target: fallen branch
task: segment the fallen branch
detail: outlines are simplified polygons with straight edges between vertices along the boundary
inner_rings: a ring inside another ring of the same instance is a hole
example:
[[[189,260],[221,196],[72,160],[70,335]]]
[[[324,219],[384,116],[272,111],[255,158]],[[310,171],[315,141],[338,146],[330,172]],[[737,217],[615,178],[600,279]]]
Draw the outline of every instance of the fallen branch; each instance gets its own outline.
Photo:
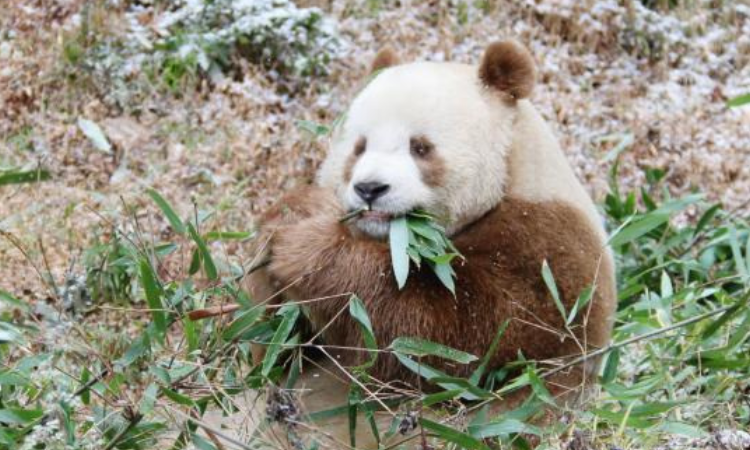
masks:
[[[188,314],[189,320],[195,321],[230,313],[231,313],[239,309],[241,305],[235,303],[223,305],[190,311]]]

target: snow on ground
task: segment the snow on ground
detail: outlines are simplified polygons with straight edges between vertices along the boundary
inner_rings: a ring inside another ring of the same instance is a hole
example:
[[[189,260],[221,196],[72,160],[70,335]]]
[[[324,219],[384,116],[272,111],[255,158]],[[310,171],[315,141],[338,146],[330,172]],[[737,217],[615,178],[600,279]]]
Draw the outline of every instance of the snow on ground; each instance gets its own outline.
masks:
[[[379,2],[305,2],[320,5],[344,44],[329,66],[330,76],[312,78],[294,95],[282,92],[262,69],[247,63],[241,76],[206,81],[179,97],[162,93],[145,97],[136,111],[111,106],[110,101],[68,78],[63,59],[65,37],[77,32],[85,13],[111,34],[126,33],[133,46],[142,46],[151,34],[161,34],[175,15],[149,4],[129,8],[125,2],[111,2],[104,16],[99,10],[86,12],[81,0],[34,2],[15,0],[7,5],[0,35],[0,167],[43,165],[52,171],[55,179],[47,183],[0,188],[0,228],[16,237],[41,270],[43,252],[56,279],[80,262],[81,250],[107,225],[104,219],[123,224],[123,204],[148,205],[143,190],[152,185],[171,199],[185,215],[195,207],[214,210],[221,229],[252,229],[253,217],[288,188],[311,178],[325,151],[325,142],[314,142],[294,125],[299,118],[329,123],[342,112],[365,78],[368,64],[377,50],[387,44],[397,49],[403,60],[450,60],[476,64],[488,42],[510,36],[530,47],[539,67],[539,84],[532,98],[556,131],[572,165],[597,199],[606,194],[612,149],[629,134],[634,144],[621,154],[623,182],[631,187],[643,182],[642,168],[655,167],[667,170],[666,186],[676,195],[696,188],[731,207],[747,211],[750,197],[750,110],[726,108],[726,99],[750,90],[750,6],[731,2],[716,10],[704,5],[659,14],[630,1],[538,1],[488,2],[486,10],[460,1],[441,6],[432,2],[405,1],[395,8]],[[0,287],[20,294],[26,289],[39,293],[37,275],[28,269],[26,257],[6,239],[0,240]],[[97,121],[116,147],[114,156],[97,151],[77,128],[78,116]],[[116,90],[136,90],[136,83],[119,85],[92,76],[92,83]],[[137,72],[139,54],[124,69]],[[149,223],[162,230],[166,225],[150,215]],[[232,256],[241,249],[231,246],[225,250]]]

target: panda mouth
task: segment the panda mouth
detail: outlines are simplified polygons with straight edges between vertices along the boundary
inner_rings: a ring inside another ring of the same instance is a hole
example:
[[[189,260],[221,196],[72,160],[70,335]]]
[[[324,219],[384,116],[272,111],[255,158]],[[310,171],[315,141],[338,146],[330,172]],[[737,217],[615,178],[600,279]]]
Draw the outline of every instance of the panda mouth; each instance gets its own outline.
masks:
[[[370,210],[362,212],[360,218],[373,221],[380,221],[384,222],[389,221],[394,217],[393,214],[382,211]]]

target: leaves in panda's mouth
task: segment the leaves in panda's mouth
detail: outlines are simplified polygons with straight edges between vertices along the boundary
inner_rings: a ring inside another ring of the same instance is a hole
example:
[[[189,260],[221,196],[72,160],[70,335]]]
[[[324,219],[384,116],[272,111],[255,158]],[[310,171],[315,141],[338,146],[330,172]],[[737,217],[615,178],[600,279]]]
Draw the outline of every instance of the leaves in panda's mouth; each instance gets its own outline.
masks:
[[[457,256],[462,256],[446,236],[444,228],[436,223],[434,217],[422,211],[415,211],[406,215],[391,219],[389,238],[393,270],[399,289],[403,289],[405,285],[409,274],[410,264],[414,263],[419,268],[425,260],[445,287],[455,296],[455,280],[456,275],[451,265],[452,260]]]

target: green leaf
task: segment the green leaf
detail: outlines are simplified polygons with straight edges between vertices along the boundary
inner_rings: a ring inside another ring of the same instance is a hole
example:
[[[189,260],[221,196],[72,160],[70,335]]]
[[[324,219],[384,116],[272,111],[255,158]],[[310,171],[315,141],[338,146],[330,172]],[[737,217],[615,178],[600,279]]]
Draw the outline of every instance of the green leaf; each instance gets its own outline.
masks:
[[[429,381],[433,379],[447,379],[451,378],[444,373],[425,364],[413,360],[408,356],[398,353],[394,353],[397,358],[407,369]],[[450,382],[439,382],[438,385],[447,390],[460,389],[462,392],[461,397],[470,401],[478,400],[482,398],[469,392],[461,385]]]
[[[159,387],[156,383],[151,383],[145,390],[141,399],[139,410],[141,413],[146,414],[150,413],[153,409],[157,398],[158,397]]]
[[[41,169],[35,169],[37,170],[21,171],[8,171],[0,172],[0,186],[12,184],[32,183],[50,180],[52,175],[47,170]]]
[[[218,280],[218,273],[216,267],[209,250],[205,242],[197,232],[191,223],[187,223],[187,229],[191,237],[195,242],[197,244],[201,259],[203,263],[204,269],[209,280]],[[192,263],[191,268],[192,270]]]
[[[480,364],[471,375],[469,380],[474,386],[478,385],[491,359],[497,351],[500,341],[506,330],[510,322],[510,319],[506,319],[500,326],[488,350],[483,357]]]
[[[144,355],[150,350],[151,346],[148,333],[144,333],[133,342],[125,353],[120,359],[116,361],[116,364],[120,366],[127,367]]]
[[[262,372],[263,376],[267,377],[273,368],[280,354],[283,349],[282,345],[286,342],[294,326],[299,315],[299,308],[295,305],[291,305],[291,307],[284,312],[282,321],[276,330],[268,347],[262,363]]]
[[[468,430],[473,437],[480,439],[484,439],[492,437],[508,435],[514,433],[521,433],[535,435],[543,434],[539,428],[516,419],[506,418],[498,421],[476,425],[471,425]]]
[[[704,196],[698,194],[691,195],[665,203],[659,208],[642,215],[633,217],[630,221],[625,223],[612,234],[608,240],[608,244],[614,247],[620,246],[630,242],[648,233],[662,225],[668,221],[671,215],[682,210],[688,206],[700,200]]]
[[[195,248],[192,254],[191,261],[189,268],[189,274],[192,275],[196,274],[200,269],[202,264],[200,248]]]
[[[640,218],[633,220],[625,226],[617,230],[614,234],[610,236],[608,243],[613,247],[623,245],[636,239],[648,233],[668,221],[671,214],[656,211],[648,213]]]
[[[0,329],[0,343],[13,343],[21,339],[21,333],[14,328],[10,328],[9,324],[4,324],[7,329]]]
[[[369,350],[377,350],[377,342],[373,331],[371,322],[364,305],[361,299],[355,295],[351,295],[349,302],[349,313],[359,324],[362,331],[365,347]],[[372,365],[377,357],[377,352],[373,351],[370,354],[370,360],[367,364],[368,367]]]
[[[407,249],[409,245],[409,231],[407,225],[406,217],[400,217],[390,221],[390,229],[389,236],[391,257],[394,273],[399,289],[401,289],[405,286],[409,273],[409,257],[407,253]]]
[[[241,336],[246,331],[262,316],[265,311],[265,308],[257,306],[245,311],[244,311],[226,328],[222,334],[222,338],[226,341],[231,341]]]
[[[737,107],[745,105],[750,103],[750,93],[748,93],[733,98],[727,101],[727,106],[730,107]]]
[[[566,325],[571,325],[576,318],[579,312],[583,310],[588,304],[590,302],[593,295],[594,291],[590,285],[581,292],[572,308],[570,313],[566,321]]]
[[[192,352],[198,349],[199,345],[199,337],[195,327],[199,326],[196,322],[191,320],[188,316],[183,316],[181,322],[183,327],[183,331],[186,340],[188,344],[188,353]]]
[[[348,394],[348,428],[350,440],[349,443],[351,448],[356,449],[356,437],[357,415],[358,406],[361,398],[361,392],[359,386],[353,382],[350,386]]]
[[[694,438],[703,438],[708,436],[708,433],[696,426],[684,423],[669,421],[663,423],[658,427],[659,431],[670,434],[676,434]]]
[[[191,433],[191,439],[193,444],[197,450],[217,450],[216,447],[207,440],[199,435],[195,433]]]
[[[741,279],[744,280],[748,278],[748,269],[745,264],[740,247],[739,241],[737,235],[737,231],[735,227],[730,227],[730,244],[733,256],[736,269]]]
[[[612,382],[616,379],[618,366],[619,365],[620,353],[619,349],[615,348],[609,354],[605,365],[603,370],[601,384],[608,384]]]
[[[421,357],[431,355],[457,362],[463,364],[467,364],[477,360],[477,357],[468,353],[458,350],[436,343],[418,338],[410,337],[398,337],[391,343],[390,348],[396,352],[403,354]]]
[[[20,307],[26,307],[26,304],[20,300],[16,298],[8,292],[4,290],[0,289],[0,300],[10,305]]]
[[[435,264],[433,268],[435,273],[444,286],[455,296],[455,287],[454,278],[455,274],[452,268],[449,263],[441,263],[439,264]]]
[[[327,126],[313,121],[305,120],[296,120],[296,126],[302,130],[310,134],[313,138],[318,138],[326,136],[330,133],[331,129]]]
[[[173,230],[180,235],[184,235],[186,231],[185,225],[184,224],[172,207],[163,197],[160,193],[153,189],[148,189],[147,193],[162,211],[170,223]]]
[[[479,450],[489,450],[489,447],[479,440],[467,434],[447,426],[437,423],[425,418],[421,418],[420,423],[424,429],[433,432],[440,438],[456,444],[464,449]]]
[[[93,144],[95,148],[105,153],[112,154],[112,146],[99,125],[92,121],[82,118],[78,118],[78,125],[81,130]]]
[[[564,306],[562,303],[557,286],[550,268],[545,258],[542,265],[542,277],[549,291],[552,296],[553,300],[564,321],[567,316]]]
[[[646,429],[653,426],[653,420],[638,418],[629,415],[624,411],[617,411],[617,412],[604,409],[594,409],[592,412],[601,419],[614,425],[621,426],[623,423],[631,427],[639,429]]]
[[[248,239],[254,236],[254,232],[243,232],[221,231],[213,231],[205,234],[204,239],[209,242],[216,241],[239,240],[243,240]]]
[[[463,389],[451,389],[424,396],[421,402],[423,407],[427,407],[447,401],[455,398],[460,396],[465,390]]]
[[[12,369],[0,371],[0,386],[25,386],[29,384],[30,380],[27,376],[23,374]]]
[[[545,384],[537,374],[535,369],[532,367],[527,367],[526,374],[528,375],[528,379],[534,393],[539,399],[548,404],[554,407],[556,404],[551,394],[547,388]]]
[[[91,373],[87,367],[84,367],[81,374],[81,384],[86,385],[90,379]],[[83,405],[89,405],[90,401],[90,389],[86,389],[80,394]]]
[[[26,425],[42,417],[45,412],[41,409],[5,408],[7,409],[0,409],[0,423],[3,423],[11,425]]]
[[[715,204],[704,213],[699,220],[694,231],[693,236],[698,235],[709,223],[716,215],[721,208],[721,204]]]
[[[147,302],[157,331],[163,336],[166,332],[167,322],[163,304],[161,299],[162,295],[162,289],[158,282],[150,264],[147,259],[142,258],[140,262],[140,268],[141,280],[143,284]]]
[[[196,407],[195,401],[191,399],[191,398],[179,393],[176,391],[165,387],[161,387],[161,391],[166,397],[175,402],[181,405],[191,407]]]

